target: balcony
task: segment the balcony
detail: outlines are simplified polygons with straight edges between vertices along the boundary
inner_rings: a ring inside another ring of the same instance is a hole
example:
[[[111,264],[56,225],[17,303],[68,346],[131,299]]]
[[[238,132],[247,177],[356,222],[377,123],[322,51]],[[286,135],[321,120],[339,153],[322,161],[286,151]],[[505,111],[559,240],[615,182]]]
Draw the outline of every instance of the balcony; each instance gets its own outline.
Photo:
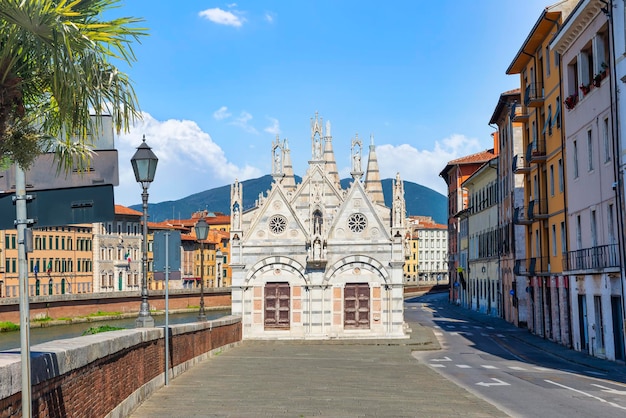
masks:
[[[533,220],[542,219],[547,219],[549,214],[548,213],[548,209],[547,200],[536,199],[530,202],[529,209],[528,218]]]
[[[546,161],[546,147],[545,141],[533,141],[528,144],[526,151],[526,160],[530,163],[540,163]]]
[[[611,244],[567,252],[563,260],[563,271],[571,274],[605,270],[606,269],[619,269],[620,265],[618,244]]]
[[[524,102],[525,106],[530,107],[539,107],[543,106],[544,102],[544,91],[542,83],[530,83],[526,88],[524,94]]]
[[[523,155],[516,155],[513,157],[512,168],[513,173],[527,173],[531,170],[525,159]]]
[[[549,261],[548,257],[534,257],[532,258],[516,260],[514,267],[514,274],[523,276],[550,275],[550,268]]]
[[[523,123],[528,122],[529,117],[529,113],[527,107],[525,106],[520,106],[519,104],[515,104],[515,105],[511,107],[510,118],[512,122],[519,122]]]
[[[533,218],[527,215],[532,214],[532,201],[530,207],[516,207],[514,210],[513,219],[513,223],[517,225],[529,225],[533,223]],[[529,212],[528,208],[531,209]]]

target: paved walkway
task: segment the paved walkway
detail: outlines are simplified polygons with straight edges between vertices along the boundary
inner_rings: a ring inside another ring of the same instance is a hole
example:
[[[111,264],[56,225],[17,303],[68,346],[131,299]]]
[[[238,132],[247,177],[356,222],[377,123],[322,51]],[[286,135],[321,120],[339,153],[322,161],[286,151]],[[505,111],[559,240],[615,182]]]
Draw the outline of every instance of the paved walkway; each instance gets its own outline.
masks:
[[[491,405],[448,381],[411,356],[411,350],[438,349],[438,343],[431,329],[412,322],[411,340],[323,341],[264,342],[260,341],[245,341],[241,346],[204,361],[170,382],[169,386],[162,388],[141,405],[131,416],[136,418],[175,417],[400,417],[500,417],[507,416]]]
[[[411,351],[438,349],[439,345],[433,331],[416,323],[409,323],[412,331],[410,340],[324,341],[304,341],[280,342],[244,341],[241,346],[204,361],[170,382],[169,386],[161,389],[142,404],[131,416],[136,418],[175,417],[435,417],[503,417],[507,414],[450,382],[411,356]],[[596,358],[573,350],[526,332],[511,333],[511,337],[593,370],[606,371],[612,380],[626,382],[626,367],[622,364]],[[501,319],[449,305],[452,311],[490,326],[501,328],[514,326]]]

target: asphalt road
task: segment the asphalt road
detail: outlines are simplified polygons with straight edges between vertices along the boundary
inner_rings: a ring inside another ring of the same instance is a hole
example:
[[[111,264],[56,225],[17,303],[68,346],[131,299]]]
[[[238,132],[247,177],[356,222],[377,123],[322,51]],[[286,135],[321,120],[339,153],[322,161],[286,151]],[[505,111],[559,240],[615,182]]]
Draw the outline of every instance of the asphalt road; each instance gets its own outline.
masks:
[[[433,328],[442,348],[438,351],[414,351],[412,356],[444,377],[513,417],[611,417],[626,416],[626,381],[623,364],[607,362],[605,370],[590,367],[567,359],[567,355],[556,355],[543,345],[533,344],[533,338],[542,339],[528,334],[527,330],[517,328],[499,319],[491,318],[450,305],[447,300],[447,294],[432,294],[410,299],[405,303],[405,318]]]

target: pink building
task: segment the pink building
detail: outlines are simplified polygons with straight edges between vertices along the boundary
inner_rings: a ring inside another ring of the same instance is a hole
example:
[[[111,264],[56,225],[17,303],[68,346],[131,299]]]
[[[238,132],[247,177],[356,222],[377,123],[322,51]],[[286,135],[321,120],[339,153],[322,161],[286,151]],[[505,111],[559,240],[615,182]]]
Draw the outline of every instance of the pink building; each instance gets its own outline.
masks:
[[[597,356],[613,360],[624,359],[624,338],[623,334],[620,263],[618,244],[616,184],[616,156],[613,144],[613,116],[611,110],[611,85],[609,37],[609,20],[602,9],[605,5],[601,0],[585,0],[578,3],[551,43],[551,50],[560,55],[564,104],[563,120],[565,131],[568,250],[564,260],[563,272],[569,277],[569,282],[573,348]]]

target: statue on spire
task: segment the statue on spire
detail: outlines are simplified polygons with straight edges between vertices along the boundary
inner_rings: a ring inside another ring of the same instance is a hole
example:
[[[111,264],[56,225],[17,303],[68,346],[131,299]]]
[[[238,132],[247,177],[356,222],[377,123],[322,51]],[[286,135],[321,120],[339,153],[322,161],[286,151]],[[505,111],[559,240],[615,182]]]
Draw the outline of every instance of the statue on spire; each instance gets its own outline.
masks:
[[[272,142],[272,176],[277,177],[282,176],[283,172],[283,165],[284,161],[283,154],[284,149],[279,139],[279,137],[277,134],[276,139],[277,140]]]
[[[362,150],[362,143],[358,136],[358,132],[355,137],[352,141],[351,151],[352,159],[352,167],[351,174],[354,179],[358,179],[363,175],[361,164],[362,154],[361,156]]]

